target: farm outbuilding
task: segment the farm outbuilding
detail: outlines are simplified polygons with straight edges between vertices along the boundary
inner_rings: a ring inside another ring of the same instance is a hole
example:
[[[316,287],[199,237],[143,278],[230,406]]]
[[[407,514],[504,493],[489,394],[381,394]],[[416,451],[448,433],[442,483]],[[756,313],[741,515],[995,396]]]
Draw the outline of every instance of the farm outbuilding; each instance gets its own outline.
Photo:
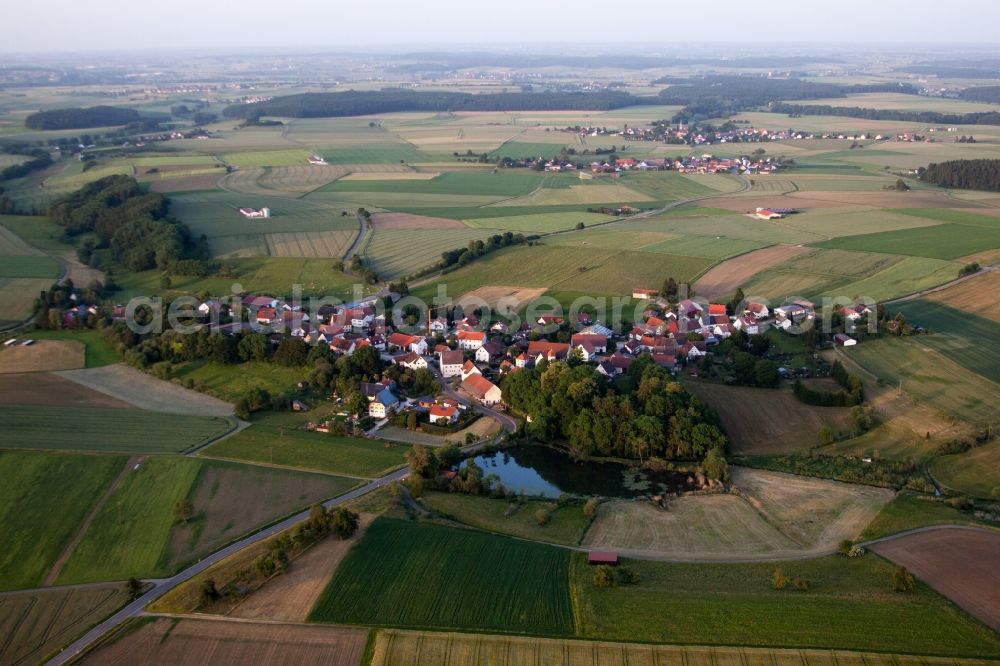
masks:
[[[619,561],[617,552],[613,551],[590,551],[588,554],[588,565],[607,565],[616,566]]]

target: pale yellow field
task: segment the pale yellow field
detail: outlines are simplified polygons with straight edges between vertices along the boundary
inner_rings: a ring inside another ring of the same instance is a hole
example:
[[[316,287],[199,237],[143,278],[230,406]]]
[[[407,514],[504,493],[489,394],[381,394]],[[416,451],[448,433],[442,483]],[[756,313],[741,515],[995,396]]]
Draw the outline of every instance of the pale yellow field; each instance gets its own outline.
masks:
[[[833,552],[838,541],[856,537],[892,497],[892,491],[759,470],[732,468],[733,491],[726,494],[688,495],[669,501],[669,509],[664,511],[646,502],[612,501],[601,505],[596,519],[584,538],[583,546],[616,550],[625,555],[633,554],[667,560],[745,561],[782,559]]]
[[[66,340],[39,340],[28,346],[13,345],[0,351],[0,373],[16,373],[79,369],[85,366],[85,347],[81,342]],[[20,339],[25,339],[29,336],[21,335]]]
[[[410,631],[387,629],[377,632],[371,666],[437,666],[443,664],[464,664],[498,666],[607,666],[613,664],[627,664],[631,666],[683,665],[688,666],[846,666],[985,666],[995,662],[949,658],[923,657],[830,650],[681,646],[472,634]]]
[[[264,238],[268,255],[276,257],[314,257],[341,258],[353,242],[358,232],[346,230],[335,230],[331,231],[264,234]]]
[[[440,175],[440,173],[436,172],[399,171],[401,172],[353,172],[343,176],[340,180],[350,181],[385,180],[430,180]]]
[[[1000,290],[1000,273],[989,271],[944,290],[930,294],[926,298],[963,311],[993,320],[1000,323],[1000,299],[996,298]]]

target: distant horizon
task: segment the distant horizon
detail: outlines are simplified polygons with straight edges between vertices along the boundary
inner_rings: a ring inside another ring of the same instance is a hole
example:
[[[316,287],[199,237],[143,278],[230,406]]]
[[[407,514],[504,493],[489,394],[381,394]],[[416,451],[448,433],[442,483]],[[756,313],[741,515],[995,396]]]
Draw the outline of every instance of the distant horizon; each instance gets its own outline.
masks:
[[[56,0],[46,5],[44,16],[31,3],[15,2],[5,9],[7,24],[15,28],[6,33],[0,53],[92,53],[151,51],[261,50],[301,48],[384,50],[388,45],[432,45],[435,50],[457,45],[531,45],[600,44],[663,45],[715,44],[734,50],[764,43],[779,49],[789,44],[854,46],[865,45],[930,47],[996,45],[995,26],[1000,24],[1000,5],[985,5],[979,0],[951,0],[945,8],[930,0],[910,0],[902,11],[894,0],[841,0],[835,9],[789,0],[761,0],[751,8],[739,0],[716,0],[707,11],[648,0],[633,0],[621,11],[590,0],[578,0],[572,7],[522,0],[510,0],[501,7],[486,8],[448,0],[426,0],[418,6],[398,0],[360,5],[299,0],[285,0],[278,9],[266,0],[245,0],[238,6],[211,0],[173,0],[167,12],[123,11],[119,2],[100,0],[82,3],[73,0]],[[769,40],[754,39],[759,34],[769,35]]]

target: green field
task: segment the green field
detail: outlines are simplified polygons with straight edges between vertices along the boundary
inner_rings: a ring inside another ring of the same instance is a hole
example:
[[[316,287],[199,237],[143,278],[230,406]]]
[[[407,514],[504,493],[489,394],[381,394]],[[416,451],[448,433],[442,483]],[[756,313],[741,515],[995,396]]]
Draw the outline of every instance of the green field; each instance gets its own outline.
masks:
[[[470,241],[485,241],[489,236],[503,232],[497,229],[399,229],[381,230],[377,229],[365,249],[364,253],[370,265],[382,280],[389,280],[410,275],[439,263],[443,251],[467,247]]]
[[[706,196],[722,192],[738,190],[741,186],[741,181],[737,177],[726,176],[708,175],[704,177],[696,175],[688,176],[674,172],[656,172],[652,173],[629,173],[621,179],[623,183],[658,200],[680,200]]]
[[[903,491],[887,504],[861,534],[861,540],[870,540],[892,535],[917,528],[938,525],[953,525],[957,524],[982,525],[970,515],[957,510],[949,506],[942,500],[908,491]]]
[[[942,224],[940,225],[843,237],[815,243],[817,247],[891,253],[919,257],[924,257],[948,260],[956,259],[980,251],[1000,247],[1000,227],[986,227],[963,224]]]
[[[177,368],[175,372],[176,377],[202,383],[201,390],[220,399],[232,402],[242,397],[251,390],[264,389],[272,395],[276,395],[290,391],[303,379],[305,374],[302,368],[288,367],[266,362],[251,362],[229,365],[225,365],[208,361],[193,361]]]
[[[375,521],[343,560],[309,616],[314,621],[413,628],[462,629],[559,636],[573,634],[573,620],[569,590],[566,585],[570,557],[567,550],[466,530],[381,518]]]
[[[385,192],[430,195],[480,195],[488,197],[502,198],[519,196],[529,193],[545,181],[545,176],[536,172],[525,170],[505,170],[493,172],[447,172],[428,180],[339,180],[320,188],[320,192],[378,193]]]
[[[910,323],[921,325],[933,334],[919,337],[920,342],[967,369],[1000,384],[1000,350],[994,342],[997,335],[997,323],[970,312],[965,312],[934,301],[919,299],[899,304],[892,309],[902,312]]]
[[[188,416],[180,418],[176,415],[130,409],[25,405],[5,405],[0,412],[0,432],[5,433],[0,447],[14,449],[155,453],[181,452],[193,448],[229,431],[233,426],[223,418]]]
[[[59,455],[32,452],[0,452],[0,531],[0,535],[8,545],[0,559],[0,590],[35,587],[40,586],[51,567],[90,509],[121,469],[127,459],[117,456]]]
[[[781,563],[731,564],[671,564],[648,561],[628,562],[639,575],[638,584],[604,589],[593,586],[593,572],[583,554],[573,554],[572,575],[580,635],[605,639],[688,644],[859,649],[913,654],[1000,657],[1000,638],[921,583],[914,594],[902,595],[892,591],[892,565],[872,554],[860,559],[830,557]],[[811,582],[809,591],[774,590],[770,580],[775,569],[780,567],[788,577],[803,577]]]
[[[60,273],[59,264],[49,256],[23,256],[0,256],[0,277],[15,278],[57,278]]]
[[[983,498],[1000,499],[1000,441],[993,441],[961,454],[940,457],[931,462],[930,471],[941,484],[955,491]]]
[[[511,511],[511,505],[504,500],[458,493],[431,492],[423,495],[422,502],[426,507],[443,516],[483,530],[539,541],[570,545],[578,545],[591,520],[583,514],[583,505],[578,503],[559,508],[554,502],[542,501],[528,501]],[[541,510],[549,512],[550,520],[545,526],[539,524],[535,514]]]
[[[403,456],[408,446],[348,437],[342,437],[300,430],[305,421],[301,416],[290,413],[268,412],[255,417],[251,427],[204,450],[201,455],[205,456],[264,463],[329,472],[358,477],[375,477],[405,463]]]
[[[58,579],[59,584],[115,580],[169,573],[161,560],[169,541],[170,527],[174,522],[173,508],[176,502],[186,497],[198,473],[201,461],[175,457],[150,457],[137,470],[129,473],[110,497],[67,562]]]
[[[905,339],[895,338],[867,341],[843,352],[889,385],[895,387],[902,386],[903,391],[951,416],[965,420],[974,425],[985,425],[996,421],[996,404],[1000,404],[1000,386],[966,369],[926,344],[930,337],[918,336]]]
[[[955,263],[943,260],[920,257],[905,257],[899,262],[881,271],[862,279],[848,282],[826,290],[821,294],[812,294],[819,296],[844,297],[854,300],[868,298],[878,302],[907,295],[943,284],[957,277],[960,266]]]

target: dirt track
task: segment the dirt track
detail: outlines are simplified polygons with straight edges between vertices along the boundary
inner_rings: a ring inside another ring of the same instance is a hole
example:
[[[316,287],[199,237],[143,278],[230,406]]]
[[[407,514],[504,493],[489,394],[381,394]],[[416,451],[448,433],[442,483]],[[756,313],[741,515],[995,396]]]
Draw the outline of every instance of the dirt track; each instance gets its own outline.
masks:
[[[725,261],[711,268],[693,284],[695,293],[704,298],[715,299],[732,295],[736,289],[746,283],[756,274],[770,267],[783,262],[795,256],[808,252],[810,248],[787,245],[776,245],[741,255]]]
[[[870,548],[880,555],[907,568],[924,582],[996,631],[1000,631],[1000,533],[975,529],[940,528],[913,533],[874,544]]]
[[[122,364],[117,364],[104,367],[58,372],[57,375],[140,408],[151,411],[200,416],[230,417],[233,413],[233,406],[229,403],[182,387],[176,384],[158,379]]]

